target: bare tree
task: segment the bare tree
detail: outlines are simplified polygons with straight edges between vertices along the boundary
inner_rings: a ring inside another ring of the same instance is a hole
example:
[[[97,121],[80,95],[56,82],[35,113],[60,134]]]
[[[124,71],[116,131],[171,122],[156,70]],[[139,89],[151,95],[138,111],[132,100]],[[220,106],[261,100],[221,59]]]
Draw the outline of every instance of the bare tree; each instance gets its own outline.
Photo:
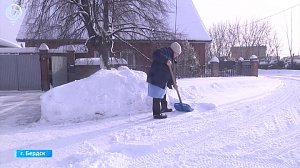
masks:
[[[276,40],[276,48],[279,55],[280,42],[278,42],[277,35],[274,35],[272,28],[269,22],[266,21],[262,22],[263,21],[257,22],[253,21],[251,22],[246,22],[242,24],[239,21],[233,24],[229,23],[222,23],[216,24],[209,28],[209,33],[212,38],[212,42],[210,48],[210,54],[217,56],[230,56],[230,48],[238,46],[248,47],[259,46],[267,46],[268,43],[270,46],[272,41],[274,45]]]
[[[135,0],[26,0],[19,0],[19,3],[28,3],[28,18],[29,18],[28,23],[27,33],[31,38],[42,39],[87,39],[86,43],[89,48],[92,47],[103,57],[105,67],[109,68],[108,61],[109,54],[113,51],[113,41],[118,40],[123,42],[134,48],[127,40],[130,39],[156,39],[169,37],[172,38],[172,33],[168,29],[167,24],[165,22],[172,6],[171,0],[149,0],[145,1]]]
[[[237,21],[236,23],[233,24],[229,23],[228,24],[228,29],[226,33],[227,38],[226,41],[226,55],[224,55],[230,57],[230,48],[235,46],[241,44],[241,39],[239,35],[240,30],[240,26]],[[229,47],[229,51],[228,49]]]
[[[286,34],[288,43],[288,47],[291,60],[291,68],[294,68],[294,61],[293,46],[293,37],[292,39],[293,35],[292,26],[293,22],[292,17],[292,13],[291,16],[291,22],[290,35],[289,37],[288,27],[286,24]]]
[[[210,48],[210,55],[215,56],[219,56],[217,57],[224,56],[226,52],[225,43],[226,38],[227,40],[226,32],[228,29],[226,24],[221,24],[215,25],[215,24],[208,30],[209,32],[211,38],[212,36],[212,40]]]
[[[278,36],[276,32],[272,34],[274,35],[273,36],[269,36],[271,37],[267,40],[267,55],[270,56],[276,56],[278,64],[280,61],[280,54],[282,50],[281,49],[281,44],[279,38],[278,40]]]
[[[248,56],[249,55],[251,54],[251,48],[255,46],[266,46],[268,42],[269,37],[272,29],[271,30],[271,25],[266,21],[254,22],[256,21],[252,21],[249,23],[250,22],[245,22],[242,27],[241,32],[241,40],[242,38],[241,46],[243,46],[249,48],[246,52]]]

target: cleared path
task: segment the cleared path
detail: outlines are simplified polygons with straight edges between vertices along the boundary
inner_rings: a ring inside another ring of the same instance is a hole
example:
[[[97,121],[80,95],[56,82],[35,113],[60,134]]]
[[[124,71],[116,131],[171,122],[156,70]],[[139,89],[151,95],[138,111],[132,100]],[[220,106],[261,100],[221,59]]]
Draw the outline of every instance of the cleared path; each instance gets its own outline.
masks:
[[[40,119],[41,115],[40,96],[44,93],[40,91],[0,91],[0,129],[4,129],[8,127],[17,126],[23,126],[37,121]]]

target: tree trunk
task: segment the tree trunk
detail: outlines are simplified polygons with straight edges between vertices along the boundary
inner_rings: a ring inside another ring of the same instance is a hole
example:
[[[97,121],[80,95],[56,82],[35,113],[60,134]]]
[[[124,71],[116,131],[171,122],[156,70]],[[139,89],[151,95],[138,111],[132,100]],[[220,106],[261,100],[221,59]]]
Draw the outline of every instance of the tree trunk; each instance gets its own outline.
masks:
[[[103,36],[101,37],[106,37],[101,39],[103,40],[102,43],[103,51],[102,56],[104,62],[104,66],[108,69],[110,69],[110,67],[108,63],[109,53],[109,47],[110,41],[108,36],[109,26],[109,0],[103,0],[104,8],[103,19],[103,29],[104,27]]]

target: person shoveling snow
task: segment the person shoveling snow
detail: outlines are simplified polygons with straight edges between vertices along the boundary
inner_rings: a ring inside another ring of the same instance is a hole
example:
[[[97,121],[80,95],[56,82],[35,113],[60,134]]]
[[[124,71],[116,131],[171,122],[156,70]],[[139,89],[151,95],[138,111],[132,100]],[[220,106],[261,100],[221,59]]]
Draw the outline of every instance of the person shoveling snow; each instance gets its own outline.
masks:
[[[178,89],[177,84],[176,82],[172,76],[173,75],[171,66],[176,63],[176,59],[181,53],[181,47],[179,43],[175,42],[173,42],[170,47],[163,47],[165,48],[156,49],[153,53],[153,61],[151,65],[151,67],[147,75],[148,89],[148,96],[152,97],[153,99],[153,107],[152,105],[153,117],[155,119],[162,119],[167,118],[167,115],[162,113],[167,112],[171,112],[172,110],[167,107],[166,92],[166,87],[172,89],[172,85],[178,93]]]

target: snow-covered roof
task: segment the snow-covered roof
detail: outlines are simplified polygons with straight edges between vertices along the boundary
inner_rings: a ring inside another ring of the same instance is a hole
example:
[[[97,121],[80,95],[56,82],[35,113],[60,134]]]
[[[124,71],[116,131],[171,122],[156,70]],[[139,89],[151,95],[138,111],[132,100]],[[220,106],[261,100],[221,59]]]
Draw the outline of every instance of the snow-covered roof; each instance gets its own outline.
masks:
[[[20,46],[14,43],[8,41],[4,39],[0,38],[0,48],[22,48]]]
[[[170,4],[171,11],[168,17],[168,22],[167,20],[168,27],[171,31],[175,33],[175,29],[176,29],[176,33],[181,35],[183,35],[179,37],[183,40],[188,40],[207,41],[211,41],[211,39],[194,4],[192,0],[176,0],[172,1],[169,1],[174,4]],[[30,15],[26,14],[20,29],[17,36],[17,40],[21,40],[28,39],[32,38],[34,36],[26,34],[28,28],[29,29],[30,28],[30,24],[34,24],[34,22],[32,22],[33,18],[29,18]],[[55,39],[59,37],[55,37],[55,33],[50,33],[47,35],[43,35],[42,39]],[[87,36],[87,33],[84,33],[84,36]],[[53,32],[55,31],[54,29]],[[177,5],[176,4],[177,1]]]
[[[83,44],[79,44],[75,45],[64,45],[57,48],[57,50],[67,51],[71,49],[73,50],[73,48],[75,52],[78,53],[86,53],[88,50],[87,46]]]
[[[37,47],[33,47],[19,48],[13,47],[15,48],[9,47],[11,48],[0,48],[0,56],[1,54],[5,54],[9,53],[11,54],[26,53],[37,53],[39,51]]]
[[[176,33],[181,33],[185,35],[183,38],[190,40],[211,41],[211,39],[206,29],[198,12],[192,0],[177,0],[177,16],[176,13],[176,3],[175,6],[174,13],[171,13],[169,17],[169,28],[175,32],[175,22],[176,24]]]

